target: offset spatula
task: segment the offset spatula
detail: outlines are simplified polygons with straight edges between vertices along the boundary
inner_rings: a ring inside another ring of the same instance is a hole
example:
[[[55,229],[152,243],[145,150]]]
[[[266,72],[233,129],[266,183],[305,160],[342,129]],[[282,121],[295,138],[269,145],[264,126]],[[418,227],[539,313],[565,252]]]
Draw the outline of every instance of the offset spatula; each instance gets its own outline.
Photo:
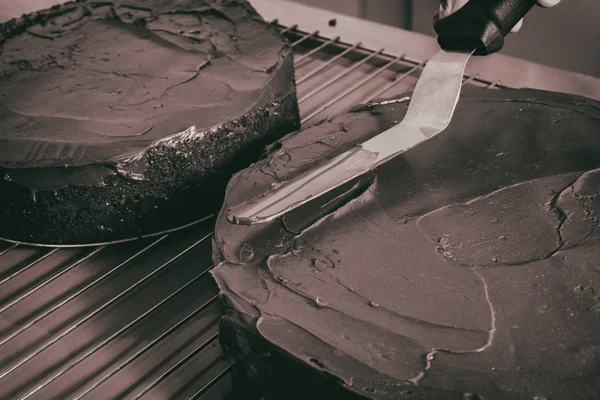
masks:
[[[434,27],[438,35],[438,41],[442,49],[428,61],[417,83],[405,117],[399,124],[346,152],[288,181],[258,197],[229,209],[228,216],[229,221],[239,224],[251,224],[267,222],[368,172],[396,156],[443,131],[450,122],[459,97],[465,66],[471,55],[486,55],[500,50],[504,42],[504,37],[535,4],[535,0],[470,0],[463,8],[446,18],[436,21]]]

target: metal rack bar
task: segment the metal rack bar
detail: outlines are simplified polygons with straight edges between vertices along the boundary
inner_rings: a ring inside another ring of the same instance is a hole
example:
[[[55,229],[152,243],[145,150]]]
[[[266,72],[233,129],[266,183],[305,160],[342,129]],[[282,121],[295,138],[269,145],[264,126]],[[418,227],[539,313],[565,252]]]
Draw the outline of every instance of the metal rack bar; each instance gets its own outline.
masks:
[[[116,338],[145,319],[177,296],[200,279],[204,277],[212,268],[208,268],[181,287],[159,302],[151,308],[105,339],[66,365],[62,367],[40,383],[35,386],[32,390],[21,396],[18,400],[25,400],[29,398],[65,373],[70,370]],[[167,265],[192,249],[211,235],[208,235],[195,243],[163,265]],[[154,271],[140,282],[141,282],[156,273]]]
[[[296,30],[295,29],[299,26],[296,24],[289,27],[285,28],[281,30],[280,31],[281,34],[284,34],[290,31]],[[277,24],[277,20],[276,20],[271,23]]]
[[[77,291],[40,314],[29,320],[20,327],[8,335],[0,339],[0,346],[5,344],[38,322],[69,302],[108,277],[119,270],[124,266],[138,257],[167,238],[167,234],[154,241],[144,248],[128,258],[81,289]]]
[[[297,29],[298,27],[294,25],[293,29],[286,28],[280,25],[279,26],[283,29],[282,33],[286,33],[292,30],[294,35],[297,36],[307,35],[308,34]],[[407,57],[404,57],[401,61],[414,65],[426,64],[427,61],[419,60]],[[493,83],[493,81],[481,78],[478,74],[473,74],[476,76],[470,81],[486,85]],[[381,57],[389,58],[393,58],[394,55],[382,52]],[[314,38],[323,41],[327,41],[332,40],[318,36],[315,36]],[[338,41],[339,47],[346,46],[350,46],[350,44]],[[501,85],[498,83],[495,85],[502,88],[512,88],[507,85]],[[277,25],[277,19],[271,22]],[[366,51],[372,52],[372,50],[364,49]]]
[[[100,246],[89,253],[83,257],[75,261],[68,266],[45,280],[11,301],[0,307],[0,314],[21,301],[25,299],[32,294],[51,283],[63,275],[79,265],[89,259],[102,250],[106,248],[106,246]]]
[[[81,399],[130,364],[165,339],[174,332],[212,304],[219,298],[216,294],[204,304],[193,311],[166,331],[146,345],[110,371],[95,381],[74,397],[69,400],[79,400]]]
[[[320,45],[299,57],[295,59],[295,63],[297,67],[303,60],[307,59],[311,56],[320,51],[329,45],[338,42],[340,38],[340,36],[338,36],[333,39],[330,39],[324,42]]]
[[[132,400],[138,400],[141,398],[165,379],[186,363],[190,360],[197,354],[204,349],[211,343],[219,337],[218,331],[197,347],[191,352],[178,362],[154,380],[143,389],[134,396],[129,399]]]
[[[346,96],[366,83],[381,73],[386,70],[392,65],[398,62],[404,55],[397,57],[378,69],[355,84],[332,99],[315,111],[304,118],[303,122],[310,120],[313,117],[319,114],[330,107],[338,101]]]
[[[0,281],[0,285],[1,285],[13,279],[19,275],[33,267],[45,259],[46,259],[60,250],[59,248],[54,248],[35,260],[30,263],[24,267],[18,270],[6,277],[1,280]]]
[[[386,85],[381,89],[374,94],[370,96],[369,101],[374,99],[384,93],[388,90],[400,83],[406,78],[425,65],[425,63],[421,63],[413,67],[409,70],[397,76],[395,80]]]
[[[376,55],[381,53],[384,50],[382,49],[377,52],[370,54],[354,64],[349,68],[344,70],[340,73],[333,77],[329,80],[299,99],[298,102],[300,104],[326,88],[358,68],[362,65],[376,56]],[[304,118],[302,122],[306,121],[308,118]]]
[[[4,255],[5,254],[19,246],[18,244],[12,244],[12,245],[8,247],[1,251],[0,252],[0,256]]]
[[[196,400],[202,395],[209,389],[217,383],[231,371],[232,365],[230,364],[202,388],[197,392],[191,396],[188,400]]]
[[[173,262],[196,247],[198,245],[208,238],[212,233],[205,236],[178,254],[146,276],[124,291],[88,314],[64,330],[59,334],[55,336],[8,368],[1,373],[0,374],[0,380],[1,380],[30,360],[77,328],[78,327],[92,318],[96,315],[139,287],[140,286],[161,272]]]
[[[476,74],[469,76],[468,78],[466,74],[465,77],[466,79],[463,81],[462,86],[465,86],[470,83],[476,79],[477,79],[478,75]]]
[[[317,31],[319,30],[315,31],[309,35],[306,35],[299,39],[291,43],[291,47],[294,47],[309,39],[318,35],[319,31]]]
[[[471,82],[475,82],[483,84],[490,84],[492,81],[484,79],[479,76],[479,74],[474,74],[475,76]],[[404,61],[406,61],[415,65],[422,64],[426,64],[428,60],[422,61],[413,59],[405,58]]]
[[[357,49],[362,44],[359,42],[348,48],[343,51],[332,58],[322,65],[313,70],[306,75],[297,80],[297,85],[299,85],[315,75],[324,69],[334,64],[333,63],[352,51]]]

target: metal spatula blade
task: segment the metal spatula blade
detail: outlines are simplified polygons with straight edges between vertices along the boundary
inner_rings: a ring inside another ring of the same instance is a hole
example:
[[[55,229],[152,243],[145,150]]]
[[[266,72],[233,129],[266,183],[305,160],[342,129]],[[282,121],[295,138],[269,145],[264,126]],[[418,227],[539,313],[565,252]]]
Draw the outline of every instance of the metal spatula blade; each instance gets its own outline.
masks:
[[[322,195],[375,168],[389,159],[427,140],[445,129],[450,122],[459,97],[464,69],[474,49],[469,52],[452,52],[440,51],[427,63],[417,84],[405,117],[400,123],[351,150],[344,153],[260,196],[230,209],[228,215],[230,221],[239,224],[249,224],[267,222],[313,199]]]

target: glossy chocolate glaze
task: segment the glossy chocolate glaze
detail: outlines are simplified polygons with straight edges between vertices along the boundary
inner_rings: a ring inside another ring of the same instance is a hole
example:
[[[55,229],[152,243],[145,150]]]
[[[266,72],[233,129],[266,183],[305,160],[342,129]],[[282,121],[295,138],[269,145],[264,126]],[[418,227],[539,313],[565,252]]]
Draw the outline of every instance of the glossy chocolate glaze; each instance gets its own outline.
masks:
[[[599,294],[600,220],[600,103],[594,100],[543,91],[465,89],[452,122],[444,133],[410,150],[350,184],[271,223],[248,226],[234,225],[227,220],[227,210],[264,192],[315,164],[379,133],[403,118],[408,103],[388,101],[365,105],[280,140],[272,148],[268,158],[233,176],[215,230],[215,276],[229,311],[222,321],[222,342],[236,362],[234,377],[251,398],[327,398],[345,388],[346,395],[380,399],[414,398],[559,399],[600,397],[600,299]],[[268,366],[275,362],[287,362],[288,372]],[[301,383],[321,376],[315,388]]]
[[[90,1],[70,2],[0,25],[0,173],[5,180],[0,181],[0,238],[47,244],[90,243],[135,237],[183,225],[212,213],[220,205],[223,189],[231,174],[257,160],[264,146],[300,126],[295,90],[293,62],[290,46],[274,27],[266,23],[245,0],[208,0]]]

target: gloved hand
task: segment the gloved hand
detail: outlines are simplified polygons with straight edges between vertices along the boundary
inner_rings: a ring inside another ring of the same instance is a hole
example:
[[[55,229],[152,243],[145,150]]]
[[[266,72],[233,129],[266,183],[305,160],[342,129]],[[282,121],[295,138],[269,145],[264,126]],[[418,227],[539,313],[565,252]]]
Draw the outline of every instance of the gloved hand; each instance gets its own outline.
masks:
[[[462,8],[469,0],[440,0],[440,7],[435,17],[435,20],[441,19],[446,17],[452,14]],[[542,7],[552,7],[558,4],[562,0],[537,0],[537,4]],[[523,20],[520,20],[513,28],[510,32],[518,32],[523,24]]]

